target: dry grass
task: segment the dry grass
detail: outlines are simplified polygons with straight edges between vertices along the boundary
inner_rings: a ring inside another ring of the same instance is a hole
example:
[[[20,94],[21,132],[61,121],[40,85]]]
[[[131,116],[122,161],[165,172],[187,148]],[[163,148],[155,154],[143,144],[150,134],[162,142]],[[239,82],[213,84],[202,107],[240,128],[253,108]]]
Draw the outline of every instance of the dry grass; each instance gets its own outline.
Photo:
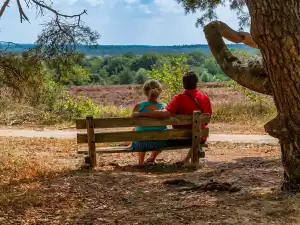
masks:
[[[76,149],[75,140],[0,138],[1,157],[0,170],[0,224],[299,224],[299,196],[286,197],[279,191],[282,175],[282,168],[280,162],[280,152],[277,146],[259,145],[239,145],[219,143],[211,145],[207,151],[207,162],[205,167],[196,171],[186,168],[178,168],[171,163],[183,157],[186,151],[164,152],[159,158],[160,165],[142,168],[135,167],[137,159],[135,154],[125,154],[103,155],[98,163],[103,165],[92,172],[79,169],[83,157],[75,155]],[[231,183],[242,188],[240,192],[232,193],[222,192],[182,191],[176,186],[166,186],[162,182],[175,178],[183,179],[196,183],[207,182],[211,180]]]
[[[267,105],[262,105],[257,103],[247,104],[239,102],[234,104],[230,103],[215,105],[213,113],[212,123],[217,123],[236,124],[245,125],[262,126],[276,116],[275,108],[271,108]]]
[[[76,148],[76,142],[72,140],[66,140],[62,141],[53,139],[37,139],[15,138],[0,138],[1,153],[0,170],[1,183],[9,183],[24,179],[30,179],[36,177],[40,177],[47,176],[52,173],[63,171],[67,168],[62,163],[65,156],[75,156]],[[73,169],[77,166],[73,163],[72,167]]]

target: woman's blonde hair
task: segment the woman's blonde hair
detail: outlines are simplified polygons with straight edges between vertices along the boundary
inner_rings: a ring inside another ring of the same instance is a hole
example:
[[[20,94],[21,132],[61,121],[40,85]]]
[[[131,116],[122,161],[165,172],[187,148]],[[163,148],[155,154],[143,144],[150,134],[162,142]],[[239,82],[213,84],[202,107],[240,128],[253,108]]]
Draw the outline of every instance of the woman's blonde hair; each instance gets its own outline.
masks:
[[[149,79],[151,80],[148,80],[144,83],[143,88],[144,94],[149,98],[158,98],[162,91],[162,86],[159,81],[153,79]]]

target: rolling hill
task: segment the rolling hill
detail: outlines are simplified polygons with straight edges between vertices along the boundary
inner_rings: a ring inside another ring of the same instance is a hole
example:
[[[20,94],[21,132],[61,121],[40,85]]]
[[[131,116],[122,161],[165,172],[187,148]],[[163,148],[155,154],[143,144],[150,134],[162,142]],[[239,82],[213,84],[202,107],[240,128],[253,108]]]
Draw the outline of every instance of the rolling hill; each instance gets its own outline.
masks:
[[[147,53],[166,53],[170,54],[174,53],[181,54],[187,54],[193,51],[200,51],[207,55],[211,54],[209,47],[206,45],[196,44],[198,45],[184,45],[162,46],[140,45],[100,45],[95,47],[83,46],[85,45],[78,46],[77,51],[82,53],[88,56],[101,56],[99,57],[107,56],[124,54],[130,52],[134,53],[137,55],[141,55]],[[20,44],[16,45],[11,45],[6,51],[12,52],[16,52],[18,53],[23,52],[35,46],[34,44]],[[229,44],[228,47],[230,49],[241,50],[246,51],[250,53],[255,53],[256,50],[249,47],[243,44]],[[4,44],[0,44],[0,49],[4,49],[8,46]]]

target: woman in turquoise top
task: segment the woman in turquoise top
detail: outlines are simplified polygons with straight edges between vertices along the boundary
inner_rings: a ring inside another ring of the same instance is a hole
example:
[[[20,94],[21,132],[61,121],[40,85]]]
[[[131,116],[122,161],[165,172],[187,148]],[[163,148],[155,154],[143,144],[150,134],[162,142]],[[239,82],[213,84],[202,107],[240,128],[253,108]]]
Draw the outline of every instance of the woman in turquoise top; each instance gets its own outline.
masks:
[[[147,80],[144,85],[143,87],[143,91],[147,98],[147,101],[141,102],[134,107],[133,112],[147,112],[157,110],[163,110],[166,106],[165,104],[157,101],[162,91],[162,87],[160,83],[156,80]],[[131,148],[133,149],[137,149],[141,151],[144,150],[156,148],[162,148],[166,146],[166,141],[139,141],[137,142],[133,142]],[[141,131],[167,130],[167,126],[156,126],[154,127],[136,127],[134,130],[138,132]],[[154,163],[156,156],[161,152],[159,151],[155,152],[152,152],[151,156],[147,159],[146,163]],[[139,165],[143,165],[146,152],[139,152]]]

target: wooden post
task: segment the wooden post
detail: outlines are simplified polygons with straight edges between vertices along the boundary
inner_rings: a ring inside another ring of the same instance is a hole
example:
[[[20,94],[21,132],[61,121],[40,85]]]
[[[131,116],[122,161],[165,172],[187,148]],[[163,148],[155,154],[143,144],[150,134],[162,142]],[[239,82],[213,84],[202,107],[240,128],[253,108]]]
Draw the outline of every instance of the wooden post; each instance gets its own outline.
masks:
[[[88,144],[89,154],[89,159],[91,168],[93,168],[97,165],[96,156],[95,136],[94,127],[93,116],[88,116],[86,117],[87,129]]]
[[[192,122],[192,152],[191,163],[196,166],[199,166],[199,153],[200,147],[201,129],[201,118],[200,120],[201,112],[199,111],[194,111],[193,113],[192,120],[193,124]]]

